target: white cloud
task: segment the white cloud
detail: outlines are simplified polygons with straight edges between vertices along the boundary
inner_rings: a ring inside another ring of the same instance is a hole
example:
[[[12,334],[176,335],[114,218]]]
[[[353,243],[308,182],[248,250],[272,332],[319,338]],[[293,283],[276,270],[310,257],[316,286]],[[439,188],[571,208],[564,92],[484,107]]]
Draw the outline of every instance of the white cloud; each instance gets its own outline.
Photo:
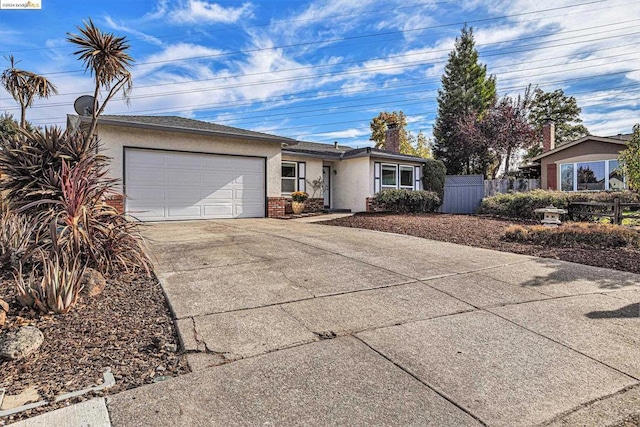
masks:
[[[179,6],[167,13],[170,19],[175,22],[180,23],[235,23],[243,19],[253,17],[253,5],[250,3],[244,3],[239,7],[224,7],[216,3],[200,0],[188,0],[186,3],[180,2]]]

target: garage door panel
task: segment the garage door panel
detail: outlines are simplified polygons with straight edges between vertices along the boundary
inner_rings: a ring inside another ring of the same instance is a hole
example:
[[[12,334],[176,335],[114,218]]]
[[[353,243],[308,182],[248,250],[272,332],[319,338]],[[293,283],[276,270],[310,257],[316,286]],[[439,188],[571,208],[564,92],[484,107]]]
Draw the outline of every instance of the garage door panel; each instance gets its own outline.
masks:
[[[201,194],[199,189],[187,188],[171,188],[165,190],[167,201],[169,203],[175,204],[179,206],[188,205],[196,205],[202,199]]]
[[[226,218],[234,216],[233,204],[221,204],[219,205],[208,205],[204,206],[204,215],[213,217]]]
[[[220,189],[209,193],[210,194],[202,194],[202,201],[205,203],[214,203],[217,201],[228,201],[230,204],[234,197],[234,189]]]
[[[151,168],[161,168],[165,167],[165,154],[164,152],[148,150],[127,150],[126,158],[127,166],[135,167],[134,170],[140,167]]]
[[[153,202],[157,205],[163,206],[165,198],[165,190],[161,187],[134,187],[127,190],[127,196],[130,200],[134,201],[138,201]]]
[[[125,186],[127,193],[127,211],[136,212],[135,216],[142,220],[166,220],[208,218],[263,217],[265,210],[265,159],[206,154],[169,152],[140,149],[126,149],[125,154]]]
[[[165,180],[165,174],[162,168],[156,168],[152,169],[144,168],[136,168],[135,165],[126,165],[132,168],[127,174],[125,178],[129,182],[135,182],[137,186],[164,186]]]
[[[189,187],[200,186],[200,172],[198,171],[192,172],[188,171],[170,170],[165,170],[167,182],[166,180],[167,186],[172,187]]]
[[[258,198],[262,196],[262,191],[257,189],[238,189],[240,190],[235,190],[235,199],[246,201],[248,203],[249,203],[253,200],[260,199]]]

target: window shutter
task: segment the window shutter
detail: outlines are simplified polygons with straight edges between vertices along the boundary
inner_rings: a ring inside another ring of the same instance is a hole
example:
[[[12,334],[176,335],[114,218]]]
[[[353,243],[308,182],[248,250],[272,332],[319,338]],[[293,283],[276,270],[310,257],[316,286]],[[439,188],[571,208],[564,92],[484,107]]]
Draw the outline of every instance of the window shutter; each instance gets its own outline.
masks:
[[[415,178],[414,190],[420,190],[421,188],[421,170],[420,166],[415,166],[414,171],[414,180]]]
[[[374,193],[378,193],[381,189],[381,163],[375,161],[374,166]]]
[[[305,191],[306,193],[306,162],[299,162],[298,165],[298,191]]]

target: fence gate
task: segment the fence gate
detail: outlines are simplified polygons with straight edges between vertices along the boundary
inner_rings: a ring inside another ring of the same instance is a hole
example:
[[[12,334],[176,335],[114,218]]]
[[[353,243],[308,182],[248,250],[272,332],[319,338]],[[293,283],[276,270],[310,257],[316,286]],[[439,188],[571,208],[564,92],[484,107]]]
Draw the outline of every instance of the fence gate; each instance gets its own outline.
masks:
[[[474,214],[479,207],[484,196],[484,180],[483,175],[447,175],[445,180],[444,199],[442,206],[440,210],[442,213],[465,214]]]

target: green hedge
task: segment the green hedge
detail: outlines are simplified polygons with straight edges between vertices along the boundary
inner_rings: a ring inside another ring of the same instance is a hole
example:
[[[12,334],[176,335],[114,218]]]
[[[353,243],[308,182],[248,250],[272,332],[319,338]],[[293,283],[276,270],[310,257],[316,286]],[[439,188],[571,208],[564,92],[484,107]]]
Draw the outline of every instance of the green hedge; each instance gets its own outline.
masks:
[[[425,163],[425,167],[423,169],[423,175],[422,179],[423,183],[423,190],[434,192],[438,195],[441,205],[444,199],[444,193],[446,173],[446,168],[444,164],[441,160],[431,159],[424,159]]]
[[[422,190],[417,191],[402,189],[395,189],[393,190],[383,190],[376,194],[374,200],[377,205],[382,207],[386,210],[398,213],[408,213],[431,212],[435,212],[441,204],[441,200],[435,192]]]
[[[562,226],[556,228],[540,226],[525,226],[515,225],[507,228],[503,236],[503,240],[559,247],[606,248],[629,247],[640,248],[640,233],[629,228],[606,224],[567,223]]]
[[[584,202],[588,201],[605,202],[611,203],[615,197],[620,198],[622,203],[636,203],[640,202],[640,196],[638,193],[629,191],[619,192],[569,192],[538,190],[534,190],[528,192],[501,194],[483,199],[482,203],[479,209],[478,213],[504,217],[522,219],[536,219],[540,217],[535,214],[535,209],[542,208],[552,205],[558,208],[568,209],[570,202]]]

